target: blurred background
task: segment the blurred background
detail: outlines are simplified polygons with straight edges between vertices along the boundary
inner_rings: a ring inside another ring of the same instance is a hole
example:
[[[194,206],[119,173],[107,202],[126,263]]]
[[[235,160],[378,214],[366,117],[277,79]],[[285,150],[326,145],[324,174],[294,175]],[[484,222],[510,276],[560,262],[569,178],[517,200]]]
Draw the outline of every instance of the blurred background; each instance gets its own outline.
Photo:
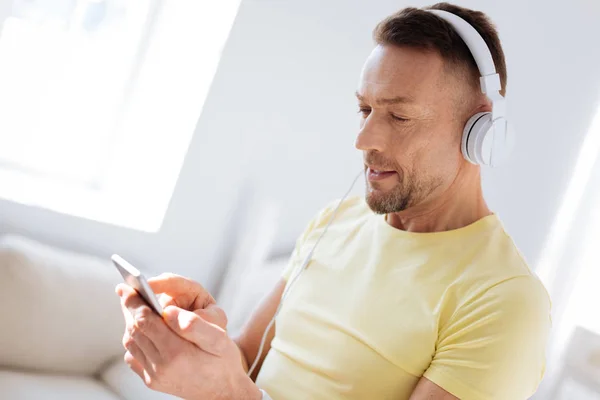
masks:
[[[170,271],[193,277],[215,293],[232,315],[245,315],[247,307],[274,281],[305,224],[326,203],[342,196],[361,167],[361,155],[352,147],[358,126],[354,93],[362,64],[373,46],[371,31],[379,20],[403,7],[432,5],[421,0],[212,0],[0,0],[0,232],[1,236],[0,282],[13,282],[0,298],[10,302],[27,292],[30,311],[48,319],[40,304],[57,304],[65,313],[86,319],[87,311],[69,309],[82,299],[65,293],[74,287],[89,298],[91,281],[119,281],[107,259],[113,253],[121,254],[150,275]],[[549,344],[546,377],[535,399],[600,399],[600,163],[600,46],[600,2],[593,0],[456,0],[455,4],[485,11],[498,27],[508,63],[508,112],[518,143],[508,166],[483,172],[486,197],[553,298],[553,333]],[[4,383],[14,398],[48,398],[54,381],[15,371],[60,374],[65,379],[84,374],[124,398],[138,398],[118,373],[107,371],[101,354],[96,369],[83,372],[62,353],[44,363],[29,355],[23,344],[26,329],[53,331],[56,320],[12,331],[0,324],[0,398]],[[90,320],[96,338],[117,354],[112,339]],[[73,344],[74,332],[69,340],[75,356],[99,345],[95,341]],[[21,391],[38,385],[45,397],[29,397]],[[68,398],[70,379],[55,398]],[[52,281],[59,273],[72,280]],[[109,293],[99,289],[97,303]],[[358,194],[364,191],[361,181],[353,191]],[[68,340],[57,329],[55,340]]]

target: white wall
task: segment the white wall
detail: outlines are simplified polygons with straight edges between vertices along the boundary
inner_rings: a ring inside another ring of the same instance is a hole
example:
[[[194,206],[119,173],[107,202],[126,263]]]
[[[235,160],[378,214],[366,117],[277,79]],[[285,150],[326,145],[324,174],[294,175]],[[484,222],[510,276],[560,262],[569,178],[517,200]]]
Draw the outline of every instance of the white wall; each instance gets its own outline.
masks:
[[[231,223],[243,183],[250,179],[285,207],[281,222],[279,245],[291,244],[310,216],[324,203],[343,194],[360,167],[360,155],[352,148],[357,126],[354,92],[362,62],[372,48],[371,31],[377,21],[409,2],[393,0],[302,0],[245,0],[242,5],[194,137],[161,231],[157,234],[145,234],[2,201],[0,205],[0,230],[26,233],[41,240],[102,255],[120,252],[148,268],[188,273],[211,285],[210,267],[220,260],[225,238],[231,235]],[[509,111],[520,141],[512,163],[504,169],[486,173],[486,193],[528,259],[535,264],[560,201],[581,142],[596,107],[600,88],[600,51],[595,41],[600,37],[600,3],[583,0],[565,1],[561,4],[543,0],[479,1],[458,1],[489,13],[499,26],[509,64]],[[412,5],[426,5],[424,1],[413,1]]]

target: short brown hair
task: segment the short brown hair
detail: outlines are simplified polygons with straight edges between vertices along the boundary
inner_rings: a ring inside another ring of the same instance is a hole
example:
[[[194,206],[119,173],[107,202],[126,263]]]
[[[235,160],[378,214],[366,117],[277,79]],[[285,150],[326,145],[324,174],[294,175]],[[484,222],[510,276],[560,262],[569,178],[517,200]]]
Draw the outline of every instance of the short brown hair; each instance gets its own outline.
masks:
[[[467,46],[449,23],[433,14],[423,10],[432,9],[443,10],[457,15],[473,26],[482,37],[488,46],[501,81],[501,94],[504,95],[506,90],[507,74],[504,53],[495,26],[484,13],[472,10],[447,3],[438,3],[432,6],[421,9],[410,7],[403,9],[381,21],[374,30],[373,36],[376,43],[382,45],[406,46],[414,48],[437,51],[450,65],[467,66],[473,77],[472,84],[479,88],[479,79],[480,74],[474,59]]]

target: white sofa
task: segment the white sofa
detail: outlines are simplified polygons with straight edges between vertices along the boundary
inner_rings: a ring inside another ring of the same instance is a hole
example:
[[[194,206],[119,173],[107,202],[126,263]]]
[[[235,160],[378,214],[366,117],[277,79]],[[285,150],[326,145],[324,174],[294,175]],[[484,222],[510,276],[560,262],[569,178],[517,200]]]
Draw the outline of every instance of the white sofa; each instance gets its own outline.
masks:
[[[119,303],[113,287],[122,279],[109,261],[48,246],[20,236],[8,235],[0,238],[0,354],[0,399],[5,400],[82,400],[127,400],[142,399],[146,400],[175,399],[174,397],[149,390],[124,362],[121,342],[124,326]],[[229,318],[230,333],[239,331],[244,320],[263,294],[275,283],[286,261],[286,257],[259,267],[247,268],[233,265],[230,271],[236,271],[223,286],[216,298],[231,300],[225,302]]]
[[[124,324],[114,287],[121,277],[108,261],[47,246],[19,236],[5,236],[0,239],[0,349],[0,399],[89,400],[140,399],[174,399],[174,397],[150,391],[143,383],[124,363],[121,342]]]

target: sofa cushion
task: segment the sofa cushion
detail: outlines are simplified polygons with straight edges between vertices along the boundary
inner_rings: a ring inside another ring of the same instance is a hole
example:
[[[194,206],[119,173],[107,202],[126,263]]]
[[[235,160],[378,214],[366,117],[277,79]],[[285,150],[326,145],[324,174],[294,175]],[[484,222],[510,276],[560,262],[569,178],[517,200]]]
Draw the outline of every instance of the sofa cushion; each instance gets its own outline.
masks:
[[[50,400],[119,400],[119,397],[95,379],[87,377],[64,376],[14,371],[0,370],[0,399],[39,400],[39,399]]]
[[[0,367],[42,370],[55,373],[88,375],[96,373],[111,359],[122,354],[121,339],[124,328],[118,297],[114,292],[114,286],[122,279],[110,261],[55,248],[21,237],[12,235],[0,237],[0,305],[0,319],[2,326],[0,332]]]

